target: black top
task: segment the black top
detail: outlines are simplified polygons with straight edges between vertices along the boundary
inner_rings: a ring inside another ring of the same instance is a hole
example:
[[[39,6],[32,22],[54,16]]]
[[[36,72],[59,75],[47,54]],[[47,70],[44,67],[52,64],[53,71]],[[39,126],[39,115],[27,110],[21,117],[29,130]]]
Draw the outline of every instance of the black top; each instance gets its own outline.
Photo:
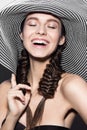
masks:
[[[70,129],[62,126],[48,125],[40,125],[42,126],[37,126],[34,128],[31,129],[33,130],[70,130]],[[25,126],[20,123],[17,123],[16,128],[15,126],[15,130],[24,130],[25,128]]]

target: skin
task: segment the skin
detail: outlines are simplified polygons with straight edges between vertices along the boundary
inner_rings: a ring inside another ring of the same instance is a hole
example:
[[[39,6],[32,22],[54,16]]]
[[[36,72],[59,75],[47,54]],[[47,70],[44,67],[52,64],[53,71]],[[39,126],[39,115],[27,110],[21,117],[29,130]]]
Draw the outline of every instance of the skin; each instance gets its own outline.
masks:
[[[24,46],[27,50],[29,52],[30,64],[30,68],[28,76],[28,81],[30,82],[31,86],[31,87],[21,84],[16,84],[15,76],[13,73],[11,78],[11,82],[7,81],[3,82],[0,86],[0,96],[1,100],[3,94],[4,99],[0,101],[0,112],[1,114],[3,110],[3,113],[0,120],[0,124],[1,124],[3,119],[7,116],[6,120],[4,124],[1,128],[0,130],[14,130],[15,125],[19,118],[19,122],[26,126],[26,112],[22,114],[26,107],[29,101],[30,97],[30,90],[32,94],[30,105],[33,115],[35,111],[38,104],[42,98],[42,96],[38,94],[37,87],[38,89],[38,82],[39,82],[47,63],[49,63],[50,57],[50,56],[57,46],[63,44],[65,40],[65,37],[60,37],[61,31],[61,25],[59,20],[53,16],[51,15],[39,13],[33,13],[35,14],[28,15],[28,16],[25,22],[23,31],[20,35],[20,36],[23,41]],[[54,98],[46,100],[43,116],[41,121],[37,123],[37,127],[39,125],[57,125],[66,127],[70,128],[72,122],[75,115],[75,112],[69,110],[74,110],[79,113],[82,118],[87,125],[87,84],[80,76],[72,74],[67,73],[63,73],[62,76],[61,80],[59,81],[57,90],[55,94]],[[44,46],[34,45],[33,43],[38,41],[41,42],[45,42],[46,46]],[[20,89],[20,88],[24,88],[28,91],[26,92],[25,97]],[[65,118],[66,113],[68,113],[66,117]],[[10,129],[9,127],[10,124]]]

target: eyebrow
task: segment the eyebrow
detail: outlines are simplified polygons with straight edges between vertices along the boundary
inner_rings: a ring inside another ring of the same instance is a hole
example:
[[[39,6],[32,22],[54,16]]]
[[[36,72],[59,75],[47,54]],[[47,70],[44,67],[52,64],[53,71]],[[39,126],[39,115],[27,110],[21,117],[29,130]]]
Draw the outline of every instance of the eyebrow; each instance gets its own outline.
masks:
[[[35,17],[30,17],[26,19],[26,21],[33,20],[31,19],[39,20]]]
[[[61,22],[59,20],[53,19],[49,19],[47,20],[48,22],[53,21],[59,24]],[[30,17],[25,21],[34,20],[32,19],[37,20],[39,19],[35,17]]]

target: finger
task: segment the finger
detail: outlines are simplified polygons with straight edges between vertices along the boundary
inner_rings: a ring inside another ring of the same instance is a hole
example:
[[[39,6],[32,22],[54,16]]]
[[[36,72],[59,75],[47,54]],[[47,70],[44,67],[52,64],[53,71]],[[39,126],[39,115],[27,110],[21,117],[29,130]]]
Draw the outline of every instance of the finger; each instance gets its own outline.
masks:
[[[31,89],[30,85],[24,84],[28,86],[25,86],[29,89],[21,88],[20,89],[25,96],[27,90],[30,91],[31,91]]]
[[[31,87],[25,84],[20,84],[16,85],[16,88],[15,89],[21,90],[22,89],[31,90]]]
[[[16,84],[16,78],[14,74],[12,74],[11,77],[11,84],[12,88],[16,86],[17,82]]]
[[[25,98],[22,92],[18,90],[14,91],[16,92],[12,91],[9,91],[8,96],[9,94],[9,98],[7,99],[13,98],[22,102],[25,102]]]

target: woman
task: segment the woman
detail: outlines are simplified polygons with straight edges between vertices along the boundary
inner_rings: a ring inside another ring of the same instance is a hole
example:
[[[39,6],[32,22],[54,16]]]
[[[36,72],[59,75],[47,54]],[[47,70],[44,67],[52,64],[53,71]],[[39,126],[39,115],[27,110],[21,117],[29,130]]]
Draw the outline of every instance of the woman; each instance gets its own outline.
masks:
[[[50,1],[44,1],[33,3],[34,1],[30,2],[28,6],[26,1],[23,7],[28,7],[28,11],[26,11],[27,16],[23,11],[22,16],[25,16],[22,22],[21,27],[20,38],[23,44],[24,48],[21,54],[22,56],[18,64],[16,76],[12,73],[11,82],[7,81],[1,84],[1,94],[4,93],[4,98],[2,106],[4,110],[3,111],[2,119],[1,124],[1,130],[5,130],[32,129],[38,130],[36,129],[44,130],[48,129],[57,130],[68,130],[70,127],[74,117],[78,112],[86,124],[87,122],[86,110],[87,108],[87,101],[83,100],[87,98],[87,85],[85,81],[79,76],[75,74],[67,73],[61,69],[60,62],[61,62],[60,58],[62,50],[65,48],[66,43],[69,43],[75,39],[74,35],[70,42],[70,36],[74,33],[67,32],[67,29],[71,22],[72,18],[68,16],[68,13],[61,14],[61,12],[55,12],[61,10],[61,9],[56,10],[56,4],[60,3],[59,7],[61,7],[63,11],[67,8],[62,6],[62,1],[61,3],[57,1],[58,3],[54,0],[55,4],[52,2],[50,6]],[[4,18],[9,19],[8,20],[16,15],[21,21],[20,15],[16,14],[15,13],[14,9],[19,9],[21,15],[20,8],[22,9],[23,5],[19,3],[19,6],[13,6],[8,10],[13,9],[14,13],[12,11],[8,17],[2,13],[1,22]],[[14,23],[11,27],[15,26],[15,21]],[[13,45],[8,48],[14,48]],[[31,9],[29,9],[29,5],[31,5]],[[80,25],[83,25],[82,20],[81,22]],[[2,25],[3,31],[5,27]],[[15,68],[14,70],[10,69],[15,73]],[[73,29],[76,28],[74,24]],[[10,32],[10,28],[6,26],[9,30]],[[66,25],[69,25],[65,29]],[[14,30],[14,34],[17,32]],[[14,41],[13,35],[11,35]],[[72,32],[74,31],[69,28]],[[74,20],[79,20],[74,18]],[[84,107],[83,103],[85,105],[85,109]],[[84,32],[83,36],[86,33]],[[53,10],[50,9],[55,9]],[[66,11],[67,12],[68,8]],[[12,32],[12,27],[11,30]],[[65,30],[66,29],[66,33]]]

